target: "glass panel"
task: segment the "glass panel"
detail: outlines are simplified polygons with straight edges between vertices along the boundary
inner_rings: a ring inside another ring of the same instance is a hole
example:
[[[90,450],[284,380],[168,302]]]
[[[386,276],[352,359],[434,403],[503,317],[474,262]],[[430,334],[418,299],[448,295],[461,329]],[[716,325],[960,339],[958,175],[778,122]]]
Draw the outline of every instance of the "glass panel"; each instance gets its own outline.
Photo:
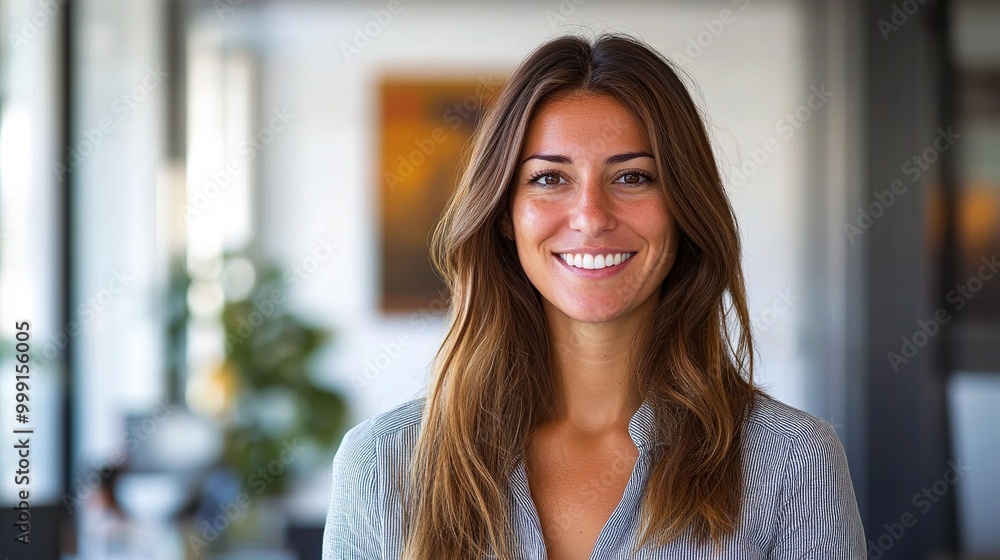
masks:
[[[63,487],[62,406],[65,369],[64,354],[68,339],[74,336],[81,317],[77,314],[62,323],[62,243],[60,182],[63,175],[54,163],[63,154],[58,144],[62,128],[59,76],[59,12],[32,2],[1,2],[0,7],[0,121],[0,373],[0,411],[0,445],[4,462],[0,482],[0,505],[6,510],[19,502],[19,491],[29,492],[31,507],[58,503]],[[30,438],[30,473],[26,479],[16,475],[15,448],[21,438]],[[17,340],[28,345],[27,364],[15,360]],[[27,376],[19,388],[15,379],[15,365],[27,365]],[[27,406],[23,413],[14,408],[19,401]],[[30,434],[17,434],[13,430],[31,430]]]

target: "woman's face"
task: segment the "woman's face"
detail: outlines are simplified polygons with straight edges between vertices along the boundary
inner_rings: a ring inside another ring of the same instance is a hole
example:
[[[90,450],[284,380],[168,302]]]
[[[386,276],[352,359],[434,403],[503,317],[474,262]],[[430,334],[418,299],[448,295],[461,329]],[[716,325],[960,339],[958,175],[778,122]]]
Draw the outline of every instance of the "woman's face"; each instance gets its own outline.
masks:
[[[670,214],[645,126],[624,106],[609,96],[576,93],[549,100],[538,108],[528,128],[519,159],[509,217],[502,227],[515,239],[519,260],[528,278],[544,298],[547,313],[557,312],[580,322],[601,323],[624,317],[647,304],[654,305],[658,289],[675,260],[677,241],[675,222]]]

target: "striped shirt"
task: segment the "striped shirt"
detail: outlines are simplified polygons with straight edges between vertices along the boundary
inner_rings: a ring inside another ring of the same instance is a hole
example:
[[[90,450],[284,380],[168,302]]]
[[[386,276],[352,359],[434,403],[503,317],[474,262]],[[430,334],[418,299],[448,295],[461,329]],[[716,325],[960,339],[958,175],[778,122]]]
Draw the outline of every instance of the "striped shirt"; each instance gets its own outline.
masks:
[[[720,549],[698,545],[689,533],[663,547],[647,546],[634,555],[632,551],[640,523],[639,508],[650,467],[650,452],[656,444],[653,412],[644,402],[631,418],[627,429],[639,452],[627,484],[622,498],[600,533],[590,558],[604,560],[633,558],[689,560],[714,558],[732,560],[841,560],[866,558],[865,539],[844,450],[831,424],[771,398],[760,398],[744,425],[742,441],[745,485],[742,513],[736,531],[725,539]],[[332,494],[324,533],[323,560],[399,559],[403,546],[401,495],[399,486],[389,481],[406,479],[420,426],[424,397],[419,397],[360,423],[347,433],[333,461]],[[510,479],[508,498],[514,534],[509,536],[516,559],[545,560],[546,551],[537,511],[530,493],[523,454]]]

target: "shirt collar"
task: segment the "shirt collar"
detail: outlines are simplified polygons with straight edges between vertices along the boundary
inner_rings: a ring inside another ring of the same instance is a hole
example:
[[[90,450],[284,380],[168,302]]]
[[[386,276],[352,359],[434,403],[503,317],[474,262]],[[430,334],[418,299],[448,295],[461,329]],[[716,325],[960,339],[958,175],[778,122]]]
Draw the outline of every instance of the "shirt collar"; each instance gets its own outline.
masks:
[[[644,401],[632,416],[629,422],[628,427],[629,433],[638,450],[642,453],[647,452],[658,444],[654,410],[648,401]]]

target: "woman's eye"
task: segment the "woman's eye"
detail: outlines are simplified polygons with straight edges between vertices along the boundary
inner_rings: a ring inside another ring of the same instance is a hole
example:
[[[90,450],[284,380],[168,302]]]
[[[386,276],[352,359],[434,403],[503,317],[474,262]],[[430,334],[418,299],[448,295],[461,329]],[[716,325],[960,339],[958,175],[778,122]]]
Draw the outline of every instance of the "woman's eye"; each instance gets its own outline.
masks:
[[[561,183],[561,178],[558,174],[552,173],[540,173],[542,174],[537,174],[530,179],[530,183],[540,185],[557,185]]]
[[[651,181],[651,178],[646,174],[638,172],[625,172],[619,176],[618,182],[633,185],[638,185]]]

